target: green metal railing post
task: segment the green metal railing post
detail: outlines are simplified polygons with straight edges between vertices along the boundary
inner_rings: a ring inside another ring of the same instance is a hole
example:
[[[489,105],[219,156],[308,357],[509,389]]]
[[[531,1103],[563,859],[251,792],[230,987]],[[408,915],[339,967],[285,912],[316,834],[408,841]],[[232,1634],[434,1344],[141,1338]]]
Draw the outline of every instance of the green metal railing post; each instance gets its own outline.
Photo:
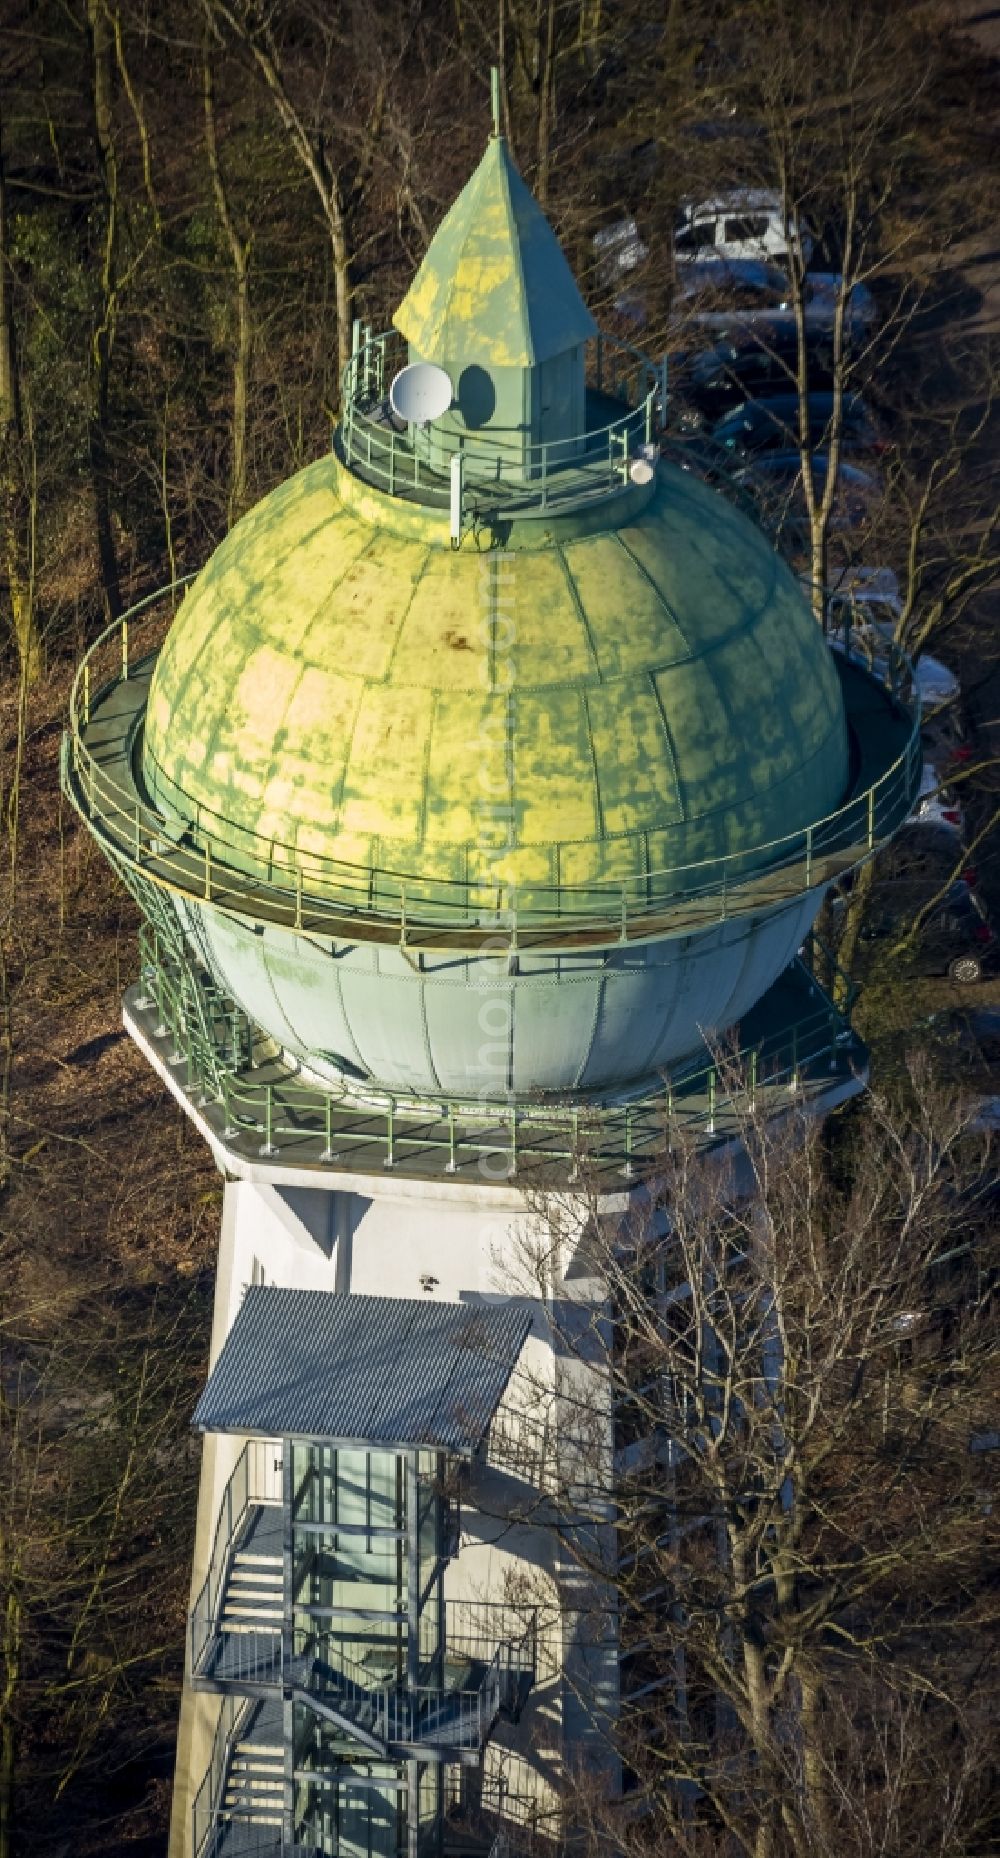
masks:
[[[264,1130],[265,1141],[260,1151],[261,1157],[270,1157],[276,1153],[273,1143],[273,1134],[274,1086],[269,1082],[265,1087],[265,1098],[264,1113],[265,1117]]]
[[[90,718],[90,661],[89,657],[84,661],[83,672],[83,718],[85,726],[89,726]]]
[[[390,1098],[387,1111],[386,1130],[386,1154],[383,1160],[383,1166],[390,1169],[395,1165],[394,1142],[394,1116],[395,1104],[394,1099]]]
[[[128,619],[124,618],[121,623],[122,677],[123,681],[127,681],[129,674]]]
[[[874,846],[874,786],[868,789],[867,802],[867,845],[870,852]]]
[[[446,1172],[453,1173],[457,1172],[455,1119],[454,1104],[448,1103],[448,1132],[449,1156],[446,1166]]]
[[[517,1137],[517,1112],[516,1105],[512,1104],[510,1109],[511,1127],[510,1152],[510,1167],[509,1172],[510,1176],[516,1176],[518,1164]]]
[[[326,1091],[324,1101],[324,1135],[325,1139],[324,1148],[320,1157],[321,1161],[330,1162],[334,1159],[332,1144],[332,1097]]]
[[[300,931],[302,927],[303,883],[303,875],[301,865],[297,865],[295,871],[295,928]]]
[[[708,1072],[708,1115],[706,1125],[706,1132],[711,1135],[715,1133],[716,1091],[716,1070],[712,1067]]]
[[[211,840],[206,837],[204,848],[204,896],[206,901],[211,901],[212,868]]]
[[[792,1033],[792,1073],[789,1088],[790,1092],[794,1094],[797,1090],[799,1085],[799,1062],[798,1039],[798,1026],[793,1024]]]

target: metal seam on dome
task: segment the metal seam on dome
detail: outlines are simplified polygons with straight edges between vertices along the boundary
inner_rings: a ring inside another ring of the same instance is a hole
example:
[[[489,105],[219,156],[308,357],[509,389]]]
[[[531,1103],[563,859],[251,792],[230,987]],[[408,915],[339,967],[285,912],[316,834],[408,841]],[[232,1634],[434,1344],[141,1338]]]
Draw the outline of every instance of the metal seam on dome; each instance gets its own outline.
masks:
[[[681,822],[690,824],[690,817],[687,808],[686,790],[681,782],[675,745],[663,697],[658,685],[656,673],[651,669],[646,673],[661,722],[674,786],[675,799]],[[654,824],[643,829],[646,833],[665,829]],[[650,863],[647,844],[647,868]]]
[[[632,548],[625,540],[620,529],[612,532],[619,548],[631,562],[641,578],[653,592],[670,618],[686,648],[688,662],[693,662],[695,658],[694,648],[671,602]]]
[[[338,833],[343,830],[343,812],[345,803],[348,773],[350,769],[354,742],[358,727],[367,686],[363,681],[357,680],[357,697],[349,731],[345,731],[344,740],[344,750],[338,787],[331,791],[331,822]]]
[[[339,966],[337,963],[332,963],[332,972],[337,994],[341,1018],[346,1035],[351,1047],[351,1054],[359,1069],[364,1070],[364,1059],[357,1045],[347,1011]]]
[[[432,1089],[443,1090],[442,1082],[434,1056],[427,1015],[426,984],[422,973],[419,995],[420,1022],[429,1075],[432,1080]]]
[[[605,841],[608,837],[605,816],[598,761],[588,698],[588,692],[584,686],[581,692],[582,706],[584,715],[586,735],[590,751],[595,795],[595,810],[598,826],[598,838]]]
[[[195,675],[203,657],[214,644],[214,628],[209,628],[205,633],[191,662],[186,669],[179,690],[186,693],[187,687]],[[271,644],[268,634],[261,626],[254,627],[251,619],[248,624],[246,617],[248,611],[252,613],[253,609],[246,601],[240,601],[238,608],[241,621],[257,646]],[[224,722],[232,720],[224,709],[216,712],[215,726],[208,739],[208,752],[209,756],[219,751],[219,735]],[[165,776],[177,793],[185,797],[183,785],[161,763],[154,751],[150,750],[150,760]],[[363,543],[356,556],[352,556],[335,583],[335,587],[340,585],[348,572],[373,544],[373,537]],[[177,617],[190,598],[192,605],[197,605],[198,590],[203,585],[203,576],[199,576],[195,584],[186,595]],[[316,524],[317,531],[329,523],[342,521],[345,513],[342,509],[335,508],[322,524]],[[306,638],[322,612],[323,604],[332,590],[328,589],[307,626]],[[224,540],[222,547],[238,532],[242,524],[237,524]],[[212,589],[212,580],[210,576],[204,583],[210,596]],[[255,590],[260,591],[264,584],[261,578],[253,584]],[[245,662],[249,663],[252,654],[246,653]],[[164,644],[164,650],[169,642],[169,632]],[[189,765],[185,757],[185,770],[189,772]],[[144,728],[144,753],[146,745]],[[175,691],[175,703],[179,693]],[[169,670],[169,658],[166,662]],[[212,566],[211,560],[208,567]]]
[[[301,1041],[297,1032],[286,1012],[278,993],[269,963],[269,952],[266,935],[261,940],[260,968],[265,978],[275,1009],[278,1020],[286,1027],[293,1040]]]
[[[421,844],[427,842],[428,807],[430,782],[429,773],[438,705],[441,694],[439,690],[431,689],[431,711],[425,739],[420,787],[419,836]]]
[[[298,675],[288,694],[280,722],[273,728],[271,736],[271,750],[267,765],[267,774],[264,791],[268,791],[273,783],[277,785],[281,761],[284,756],[288,733],[287,715],[290,706],[305,680],[306,668],[299,661],[298,668]],[[296,853],[299,824],[296,820]]]
[[[582,1087],[584,1078],[593,1056],[594,1047],[603,1014],[606,991],[607,968],[603,968],[596,973],[597,984],[594,990],[594,1006],[590,1030],[580,1063],[574,1075],[571,1088],[577,1089]],[[560,982],[565,978],[560,974]]]
[[[417,591],[422,582],[433,552],[430,544],[423,544],[424,553],[418,573],[411,582],[409,596],[402,611],[390,651],[384,674],[380,682],[387,684],[391,681],[394,662]],[[385,533],[380,526],[375,526],[375,535],[380,539]]]
[[[572,603],[577,613],[591,656],[599,684],[604,681],[604,675],[589,619],[575,578],[566,557],[563,545],[560,543],[555,545],[553,552],[561,564]],[[551,688],[550,684],[536,687],[539,688]]]

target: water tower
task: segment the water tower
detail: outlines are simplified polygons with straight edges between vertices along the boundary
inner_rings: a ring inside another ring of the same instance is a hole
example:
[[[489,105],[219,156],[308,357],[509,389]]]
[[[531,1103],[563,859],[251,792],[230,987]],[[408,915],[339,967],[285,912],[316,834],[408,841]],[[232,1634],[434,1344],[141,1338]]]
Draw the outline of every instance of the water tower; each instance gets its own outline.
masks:
[[[732,1109],[714,1057],[721,1038],[742,1052],[742,1086],[779,1111],[796,1092],[823,1107],[857,1087],[861,1052],[800,956],[827,883],[871,854],[908,813],[920,771],[917,720],[894,686],[828,650],[791,573],[764,535],[725,497],[658,455],[663,369],[598,331],[546,221],[497,134],[437,234],[388,332],[357,328],[332,450],[282,485],[237,525],[187,591],[163,640],[164,595],[106,633],[78,673],[64,763],[66,791],[143,909],[142,974],[124,1002],[128,1030],[209,1143],[226,1181],[210,1373],[195,1419],[205,1441],[170,1855],[469,1853],[552,1812],[551,1777],[616,1708],[617,1647],[592,1640],[573,1607],[565,1549],[539,1509],[568,1445],[567,1388],[547,1335],[549,1302],[602,1296],[570,1239],[544,1296],[519,1274],[541,1187],[597,1179],[605,1212],[623,1209],[675,1128],[723,1143]]]

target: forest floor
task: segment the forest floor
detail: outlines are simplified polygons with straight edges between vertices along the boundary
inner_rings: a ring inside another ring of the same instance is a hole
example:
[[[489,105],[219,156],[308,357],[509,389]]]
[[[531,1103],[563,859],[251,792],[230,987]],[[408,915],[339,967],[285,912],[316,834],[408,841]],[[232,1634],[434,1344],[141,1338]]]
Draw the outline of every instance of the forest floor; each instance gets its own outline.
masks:
[[[4,873],[9,913],[3,939],[5,1118],[0,1233],[5,1379],[14,1357],[29,1364],[33,1396],[12,1447],[4,1520],[20,1609],[20,1632],[2,1648],[14,1661],[19,1690],[16,1852],[54,1858],[123,1851],[144,1858],[162,1854],[181,1676],[198,1459],[189,1419],[206,1364],[222,1182],[201,1144],[121,1028],[121,993],[137,975],[137,912],[59,792],[59,751],[73,665],[57,661],[29,697],[16,867]],[[14,698],[0,706],[6,798],[10,798],[17,734]]]

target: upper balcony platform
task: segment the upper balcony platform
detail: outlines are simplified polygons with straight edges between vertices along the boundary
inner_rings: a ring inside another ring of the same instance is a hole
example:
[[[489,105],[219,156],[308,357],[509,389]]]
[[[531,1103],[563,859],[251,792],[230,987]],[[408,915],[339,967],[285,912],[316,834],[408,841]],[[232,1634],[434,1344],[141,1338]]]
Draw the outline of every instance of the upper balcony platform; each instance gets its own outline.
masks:
[[[529,893],[506,884],[384,868],[312,853],[248,832],[201,808],[191,822],[168,817],[153,804],[140,777],[144,716],[157,651],[145,644],[171,618],[175,588],[140,603],[105,631],[86,654],[73,684],[62,771],[64,791],[110,859],[132,883],[301,934],[399,947],[414,957],[425,951],[530,953],[599,949],[698,933],[733,918],[764,913],[847,873],[892,836],[908,816],[919,789],[921,759],[919,706],[909,662],[893,647],[875,669],[834,653],[853,752],[849,791],[836,811],[782,838],[720,856],[605,883],[532,885]]]
[[[471,521],[565,514],[624,488],[639,447],[654,443],[666,398],[666,368],[629,345],[598,333],[586,346],[586,420],[580,437],[527,445],[489,430],[464,434],[460,445],[464,482],[463,508]],[[393,414],[388,397],[392,379],[409,361],[407,344],[395,330],[361,338],[342,378],[342,418],[333,442],[347,468],[379,490],[430,509],[448,510],[451,495],[447,460],[435,459],[428,430],[404,424]]]

